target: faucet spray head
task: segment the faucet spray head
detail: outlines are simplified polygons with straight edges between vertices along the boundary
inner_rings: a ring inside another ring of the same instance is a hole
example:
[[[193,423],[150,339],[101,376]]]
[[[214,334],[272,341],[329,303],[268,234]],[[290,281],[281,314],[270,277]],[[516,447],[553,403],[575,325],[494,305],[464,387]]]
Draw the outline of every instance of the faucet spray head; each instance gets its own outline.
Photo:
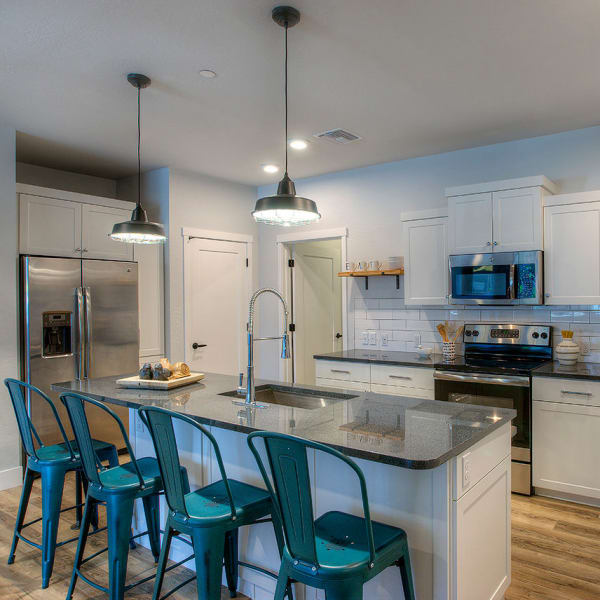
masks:
[[[284,359],[290,359],[289,342],[288,334],[284,333],[282,337],[282,341],[281,358]]]

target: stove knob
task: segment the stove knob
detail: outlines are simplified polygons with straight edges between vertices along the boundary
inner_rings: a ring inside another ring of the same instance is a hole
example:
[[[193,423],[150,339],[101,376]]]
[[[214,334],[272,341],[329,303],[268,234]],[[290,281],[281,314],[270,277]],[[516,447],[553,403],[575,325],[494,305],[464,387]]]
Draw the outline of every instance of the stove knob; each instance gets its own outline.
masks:
[[[465,334],[466,337],[471,336],[472,333],[471,330],[467,330],[466,329]]]
[[[532,335],[533,338],[536,339],[539,337],[539,333],[537,332],[533,332]]]
[[[479,335],[479,331],[478,330],[474,330],[472,333],[473,336],[475,337]]]
[[[541,338],[543,339],[547,339],[548,338],[548,334],[546,332],[542,332],[541,334]]]

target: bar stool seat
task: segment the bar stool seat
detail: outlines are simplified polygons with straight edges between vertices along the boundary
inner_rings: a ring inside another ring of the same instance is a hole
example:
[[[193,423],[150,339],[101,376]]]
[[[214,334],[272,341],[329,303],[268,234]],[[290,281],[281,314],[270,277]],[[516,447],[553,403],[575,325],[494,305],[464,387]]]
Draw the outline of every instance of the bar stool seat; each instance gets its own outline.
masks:
[[[211,526],[218,523],[231,522],[231,526],[236,528],[247,523],[270,514],[272,508],[270,495],[268,491],[233,479],[228,479],[230,489],[235,509],[235,519],[233,519],[227,491],[223,480],[218,481],[203,488],[193,491],[185,496],[185,505],[189,517],[187,521],[190,525]],[[177,521],[177,514],[173,520]]]
[[[144,495],[156,493],[163,488],[158,461],[153,457],[144,457],[136,460],[140,472],[144,483],[144,490],[138,492],[140,485],[140,481],[136,470],[134,464],[130,462],[122,464],[116,467],[101,471],[99,474],[99,479],[104,493],[109,494],[112,492],[117,492],[121,494],[126,493],[128,488],[136,492],[139,497]]]
[[[366,523],[364,518],[337,511],[333,511],[324,514],[315,520],[315,531],[316,551],[320,569],[317,573],[323,576],[338,577],[337,570],[369,568],[370,556],[368,539],[366,533]],[[405,549],[407,541],[406,532],[402,529],[377,522],[371,521],[374,541],[375,551],[383,563],[388,563],[382,555],[389,554],[393,557],[401,556]]]
[[[52,462],[57,463],[61,461],[71,462],[71,454],[66,443],[61,443],[53,445],[40,447],[37,451],[38,462]],[[111,443],[93,439],[93,444],[94,450],[98,456],[99,460],[103,462],[108,460],[110,467],[118,463],[118,457],[115,446]],[[79,453],[76,441],[70,439],[69,443],[77,459],[79,459]]]

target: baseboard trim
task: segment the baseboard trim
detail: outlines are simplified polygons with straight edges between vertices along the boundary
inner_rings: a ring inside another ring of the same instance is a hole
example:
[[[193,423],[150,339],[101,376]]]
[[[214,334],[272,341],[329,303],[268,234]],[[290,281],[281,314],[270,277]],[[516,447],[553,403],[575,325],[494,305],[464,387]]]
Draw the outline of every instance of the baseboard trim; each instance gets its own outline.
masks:
[[[0,471],[0,490],[4,490],[22,485],[22,467],[18,466]]]
[[[534,494],[538,496],[542,496],[560,500],[569,501],[575,503],[587,505],[596,507],[600,507],[600,499],[565,492],[557,491],[539,487],[534,487]]]

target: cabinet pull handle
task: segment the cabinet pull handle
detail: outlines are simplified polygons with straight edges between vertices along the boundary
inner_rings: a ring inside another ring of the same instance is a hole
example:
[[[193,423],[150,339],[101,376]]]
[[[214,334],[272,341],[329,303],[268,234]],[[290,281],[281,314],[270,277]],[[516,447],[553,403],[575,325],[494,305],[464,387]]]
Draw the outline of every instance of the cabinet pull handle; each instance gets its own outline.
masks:
[[[566,394],[582,396],[590,397],[593,396],[593,393],[587,392],[582,392],[566,390],[561,390],[561,394]]]
[[[349,375],[350,373],[350,371],[345,370],[331,369],[330,372],[334,373],[347,374]]]
[[[407,376],[393,375],[389,375],[390,378],[395,379],[408,380],[412,380],[412,377]]]

